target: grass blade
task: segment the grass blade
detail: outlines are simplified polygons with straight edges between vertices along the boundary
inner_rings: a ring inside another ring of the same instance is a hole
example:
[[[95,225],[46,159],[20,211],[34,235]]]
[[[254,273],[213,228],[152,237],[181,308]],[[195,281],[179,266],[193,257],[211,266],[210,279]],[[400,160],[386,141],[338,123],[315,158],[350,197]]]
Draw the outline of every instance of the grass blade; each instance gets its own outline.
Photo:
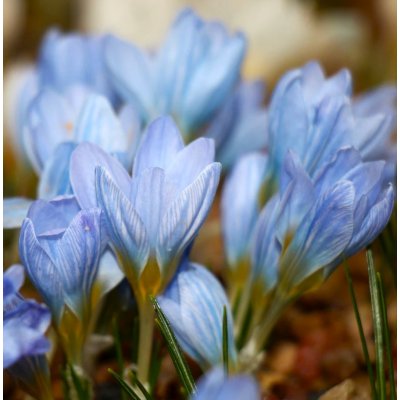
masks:
[[[367,259],[369,279],[372,308],[372,312],[374,328],[376,358],[376,360],[378,393],[379,399],[386,400],[386,389],[384,357],[384,344],[382,328],[383,321],[380,304],[380,299],[378,286],[376,273],[373,262],[371,250],[367,250]]]
[[[222,339],[223,341],[222,345],[223,355],[223,362],[225,373],[227,376],[229,373],[229,353],[228,332],[228,323],[226,306],[224,306],[223,313],[222,335]]]
[[[380,296],[380,301],[383,319],[383,331],[387,357],[388,363],[389,376],[390,388],[390,399],[393,400],[397,399],[394,371],[393,359],[391,351],[391,347],[389,327],[388,323],[387,314],[387,309],[384,290],[382,281],[381,277],[379,273],[377,273],[377,280]]]
[[[137,379],[137,376],[135,372],[131,370],[131,372],[133,376],[133,380],[134,384],[138,387],[141,392],[146,400],[154,400],[152,396],[150,394],[146,389],[144,385]]]
[[[370,382],[372,398],[373,400],[377,400],[377,395],[376,391],[374,374],[368,350],[367,344],[363,327],[360,315],[353,285],[352,280],[347,262],[344,262],[344,266],[346,278],[354,311],[355,316],[361,341],[362,349],[367,368],[368,373]]]
[[[109,368],[108,371],[119,383],[121,387],[124,391],[129,397],[130,399],[137,400],[141,400],[141,399],[134,391],[125,381],[122,377],[117,374],[116,372]]]
[[[70,374],[72,382],[76,391],[76,394],[79,400],[88,400],[91,398],[89,382],[85,380],[82,376],[82,380],[77,374],[74,367],[72,365],[68,364]]]
[[[191,395],[195,392],[196,388],[194,380],[189,368],[183,356],[182,352],[175,336],[167,319],[161,309],[157,301],[154,297],[150,297],[152,302],[156,313],[156,321],[167,344],[168,350],[173,362],[180,379],[188,395]]]

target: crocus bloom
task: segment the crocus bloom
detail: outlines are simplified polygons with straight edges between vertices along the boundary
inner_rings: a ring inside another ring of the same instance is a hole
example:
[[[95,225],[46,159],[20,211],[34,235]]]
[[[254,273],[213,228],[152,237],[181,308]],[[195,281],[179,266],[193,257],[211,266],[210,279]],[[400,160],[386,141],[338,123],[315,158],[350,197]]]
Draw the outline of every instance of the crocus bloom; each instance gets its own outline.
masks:
[[[180,134],[170,117],[161,117],[151,124],[144,136],[135,158],[131,178],[117,160],[103,152],[99,147],[85,143],[80,145],[72,155],[71,166],[71,182],[77,199],[83,208],[98,206],[103,210],[108,232],[122,263],[124,272],[129,280],[137,295],[158,294],[168,283],[172,277],[182,253],[195,237],[211,206],[217,188],[221,166],[214,162],[214,145],[211,139],[200,138],[185,147]]]
[[[263,101],[265,88],[263,82],[259,81],[243,81],[218,112],[208,128],[205,135],[214,139],[216,143],[216,159],[222,163],[224,169],[228,169],[244,154],[255,151],[266,150],[268,141],[267,128],[267,108],[263,106]]]
[[[386,225],[392,212],[394,199],[393,186],[385,183],[383,173],[385,162],[381,161],[369,162],[362,162],[359,152],[352,148],[342,148],[331,161],[318,171],[314,180],[310,179],[296,155],[290,151],[287,156],[280,189],[280,194],[271,199],[260,216],[256,230],[253,259],[255,275],[262,276],[267,291],[277,285],[289,295],[296,295],[299,286],[303,290],[322,282],[343,259],[354,254],[373,241]]]
[[[236,353],[233,335],[233,323],[229,303],[223,288],[217,279],[203,266],[185,261],[164,293],[158,299],[161,307],[173,329],[176,336],[183,350],[201,365],[203,369],[222,363],[222,343],[223,310],[225,306],[227,311],[228,329],[229,358],[234,366],[236,359]]]
[[[22,83],[15,110],[15,133],[22,148],[26,147],[23,140],[25,123],[31,101],[45,88],[56,92],[61,95],[67,95],[73,87],[78,87],[87,92],[97,93],[106,97],[112,104],[116,104],[118,100],[115,92],[111,87],[108,74],[105,68],[104,59],[104,37],[88,36],[76,34],[63,34],[53,28],[45,36],[41,44],[38,62],[34,65],[21,77]],[[75,59],[73,63],[70,62],[71,58]]]
[[[46,34],[41,45],[37,69],[39,86],[52,88],[58,92],[62,93],[73,85],[83,85],[92,90],[105,96],[112,102],[115,98],[115,94],[111,87],[104,63],[104,36],[85,36],[74,33],[70,34],[63,34],[53,28]],[[73,56],[74,62],[70,63]]]
[[[44,355],[50,348],[50,343],[44,335],[50,323],[50,312],[47,307],[32,300],[27,300],[22,297],[19,292],[24,280],[24,268],[20,265],[14,265],[5,271],[3,275],[3,365],[21,384],[26,391],[37,398],[47,399],[51,397],[50,390],[49,371]]]
[[[31,280],[51,310],[56,324],[60,323],[65,305],[75,313],[78,318],[84,318],[90,302],[91,289],[98,270],[99,260],[104,248],[105,236],[101,228],[101,210],[96,208],[81,211],[74,196],[56,198],[49,202],[38,200],[30,207],[28,214],[22,225],[19,244],[20,256]]]
[[[370,153],[369,149],[389,135],[393,128],[393,120],[394,108],[379,107],[371,113],[363,112],[365,102],[353,104],[351,97],[352,91],[350,71],[342,70],[332,77],[326,79],[321,68],[316,62],[310,62],[303,67],[286,73],[279,82],[273,93],[269,110],[268,131],[269,139],[268,144],[269,156],[268,175],[277,184],[287,151],[291,149],[296,152],[310,176],[314,177],[316,172],[324,163],[335,155],[338,149],[344,146],[352,146],[359,150],[361,155],[366,159]]]
[[[95,143],[110,153],[116,155],[129,167],[136,147],[135,142],[138,138],[139,125],[136,113],[131,106],[124,106],[117,117],[110,104],[105,97],[98,95],[90,95],[80,87],[75,87],[68,91],[67,95],[63,96],[52,90],[43,90],[31,103],[26,121],[25,132],[26,149],[32,164],[41,177],[38,194],[40,198],[52,198],[58,195],[71,194],[69,183],[69,162],[71,154],[77,143],[85,141]]]
[[[196,393],[190,398],[193,400],[207,400],[211,399],[216,400],[242,400],[246,399],[251,400],[257,400],[261,399],[260,391],[256,381],[251,375],[239,375],[227,377],[221,367],[216,367],[199,380]]]
[[[40,178],[37,194],[40,199],[52,199],[57,196],[72,194],[69,175],[69,169],[71,154],[79,142],[87,141],[95,143],[119,159],[129,169],[140,138],[140,128],[137,114],[133,107],[128,105],[123,106],[117,116],[114,112],[106,98],[99,95],[90,94],[81,87],[73,87],[67,91],[67,95],[61,95],[50,89],[42,90],[31,103],[26,120],[24,135],[25,141],[25,148],[30,161]],[[5,199],[4,206],[4,228],[19,228],[32,201],[22,198]]]
[[[154,55],[143,51],[133,45],[111,36],[106,39],[105,52],[106,63],[116,89],[124,100],[133,104],[139,109],[144,121],[149,121],[161,114],[172,114],[183,131],[184,137],[188,138],[201,126],[210,119],[230,94],[238,80],[246,45],[243,35],[237,34],[230,36],[223,25],[217,22],[204,22],[188,8],[179,14],[164,43]]]
[[[228,176],[224,185],[221,205],[222,217],[222,223],[225,251],[232,279],[241,285],[248,276],[250,269],[250,251],[254,229],[261,208],[260,199],[260,191],[264,176],[266,165],[266,157],[259,153],[252,153],[241,158]]]

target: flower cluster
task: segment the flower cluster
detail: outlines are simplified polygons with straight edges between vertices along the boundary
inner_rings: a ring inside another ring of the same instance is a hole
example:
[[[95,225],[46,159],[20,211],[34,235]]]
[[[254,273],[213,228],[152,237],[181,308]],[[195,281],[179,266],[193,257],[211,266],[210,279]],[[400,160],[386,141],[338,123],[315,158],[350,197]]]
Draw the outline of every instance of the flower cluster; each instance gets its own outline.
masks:
[[[88,348],[99,335],[96,330],[101,312],[111,300],[112,319],[117,319],[122,308],[121,285],[129,286],[139,321],[137,371],[138,381],[148,384],[153,351],[155,315],[152,302],[156,297],[183,351],[206,372],[191,399],[259,399],[259,388],[251,376],[225,374],[254,370],[265,342],[285,307],[300,295],[321,285],[341,262],[366,247],[381,233],[391,216],[394,203],[394,169],[392,137],[396,116],[394,87],[387,86],[353,98],[350,71],[344,70],[327,78],[316,61],[286,73],[277,84],[268,107],[264,103],[264,83],[243,81],[240,74],[247,43],[242,33],[230,34],[221,23],[204,21],[191,10],[181,11],[162,45],[150,53],[111,35],[96,38],[50,31],[43,42],[38,63],[20,95],[17,126],[27,157],[39,178],[36,202],[18,197],[5,201],[5,226],[20,229],[19,252],[26,273],[48,307],[24,299],[18,293],[24,279],[21,265],[10,268],[4,275],[4,298],[5,366],[38,398],[44,398],[19,366],[28,358],[34,358],[41,367],[50,342],[43,336],[50,323],[72,369],[83,379],[89,378]],[[225,274],[229,295],[214,274],[204,266],[191,261],[190,251],[217,197],[222,169],[226,174],[221,203],[221,219],[227,268]],[[73,66],[66,60],[74,54]],[[111,333],[110,324],[101,330]]]

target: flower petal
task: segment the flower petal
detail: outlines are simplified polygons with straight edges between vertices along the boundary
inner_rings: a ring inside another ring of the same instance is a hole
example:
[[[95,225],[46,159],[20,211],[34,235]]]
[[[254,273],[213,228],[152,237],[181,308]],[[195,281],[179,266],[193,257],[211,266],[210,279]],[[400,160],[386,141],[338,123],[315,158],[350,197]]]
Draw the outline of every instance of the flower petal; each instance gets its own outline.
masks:
[[[38,197],[42,199],[52,199],[57,196],[72,194],[72,188],[70,182],[69,171],[71,155],[77,145],[71,142],[66,142],[58,145],[50,157],[46,162],[40,178],[38,190]]]
[[[133,169],[133,176],[138,176],[144,169],[158,167],[165,170],[173,161],[177,154],[184,146],[183,140],[179,131],[171,117],[167,116],[163,116],[158,118],[151,123],[144,134],[142,140],[135,158]]]
[[[192,241],[206,217],[213,201],[218,185],[221,167],[220,163],[212,163],[199,175],[197,179],[184,190],[180,194],[169,208],[161,222],[158,234],[157,257],[160,266],[167,266],[172,260],[180,255],[188,244]]]
[[[29,208],[34,201],[21,197],[14,197],[12,198],[5,198],[3,201],[3,229],[10,229],[19,228],[27,214]]]
[[[59,323],[63,307],[63,288],[59,273],[53,262],[49,256],[40,245],[36,237],[32,221],[27,217],[22,224],[19,242],[19,252],[23,263],[32,282],[42,296],[46,303],[51,309],[55,320]]]
[[[85,141],[96,144],[109,153],[116,152],[124,152],[128,150],[128,142],[127,137],[123,130],[119,120],[115,114],[110,104],[105,97],[97,95],[91,95],[86,102],[78,118],[75,131],[75,138],[77,142],[83,142]]]
[[[133,272],[137,277],[146,264],[150,250],[149,244],[145,227],[138,214],[128,199],[120,188],[119,188],[105,169],[101,167],[96,167],[96,190],[97,200],[104,213],[108,233],[113,244],[122,255],[133,262],[134,271],[124,271],[128,278]]]
[[[82,208],[92,208],[97,206],[95,187],[95,169],[98,165],[104,167],[109,173],[122,191],[128,196],[130,191],[130,178],[127,172],[119,162],[96,145],[88,143],[82,143],[76,148],[71,157],[70,172],[70,179],[73,191],[79,203]]]

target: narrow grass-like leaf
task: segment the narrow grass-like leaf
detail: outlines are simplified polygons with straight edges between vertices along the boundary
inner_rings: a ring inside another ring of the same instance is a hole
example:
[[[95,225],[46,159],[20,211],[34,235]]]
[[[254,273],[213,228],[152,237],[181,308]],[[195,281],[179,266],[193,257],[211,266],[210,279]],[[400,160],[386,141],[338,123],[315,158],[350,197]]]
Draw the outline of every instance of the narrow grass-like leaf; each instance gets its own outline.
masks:
[[[141,400],[141,399],[134,391],[130,386],[130,385],[126,383],[124,379],[116,373],[116,372],[109,368],[108,371],[113,377],[117,380],[121,387],[129,397],[130,399],[137,400]]]
[[[118,372],[122,377],[124,370],[124,362],[122,354],[122,347],[116,318],[114,317],[112,321],[112,324],[114,341],[116,356],[118,367]],[[126,399],[125,391],[121,388],[121,392],[122,400]]]
[[[388,323],[387,314],[387,309],[385,297],[384,289],[381,277],[379,273],[377,273],[377,281],[379,290],[381,307],[383,319],[383,331],[387,357],[389,374],[390,390],[390,399],[393,400],[397,399],[394,371],[393,359],[391,351],[391,347],[389,327]]]
[[[69,364],[68,366],[72,381],[73,384],[78,398],[78,400],[89,400],[91,399],[90,386],[88,381],[78,376],[73,366]]]
[[[372,399],[375,400],[377,399],[377,395],[376,391],[374,374],[368,350],[367,344],[363,327],[360,315],[353,285],[352,280],[347,262],[344,262],[344,268],[349,290],[352,303],[357,324],[361,342],[362,348],[363,353],[366,364],[370,382]]]
[[[67,376],[67,370],[68,366],[64,369],[63,367],[60,372],[62,382],[62,386],[63,398],[66,400],[71,400],[70,389],[70,387]]]
[[[225,373],[227,376],[229,373],[229,352],[228,331],[228,322],[226,306],[224,306],[223,313],[222,333],[222,337],[223,343],[222,342],[223,358],[223,362]]]
[[[156,313],[156,321],[167,344],[168,350],[173,362],[180,379],[188,395],[191,395],[195,392],[196,388],[194,380],[189,368],[185,360],[179,345],[170,325],[167,319],[161,309],[157,301],[154,297],[150,297],[152,302]]]
[[[373,262],[371,250],[367,250],[367,259],[369,279],[372,308],[372,312],[374,328],[375,342],[376,360],[377,378],[378,398],[382,400],[386,400],[386,385],[385,376],[384,353],[384,343],[382,327],[383,321],[380,304],[380,299],[378,286],[376,273]]]
[[[136,385],[141,392],[146,400],[154,400],[152,396],[147,390],[144,385],[140,382],[134,370],[129,371],[131,372],[133,379],[134,384]]]

